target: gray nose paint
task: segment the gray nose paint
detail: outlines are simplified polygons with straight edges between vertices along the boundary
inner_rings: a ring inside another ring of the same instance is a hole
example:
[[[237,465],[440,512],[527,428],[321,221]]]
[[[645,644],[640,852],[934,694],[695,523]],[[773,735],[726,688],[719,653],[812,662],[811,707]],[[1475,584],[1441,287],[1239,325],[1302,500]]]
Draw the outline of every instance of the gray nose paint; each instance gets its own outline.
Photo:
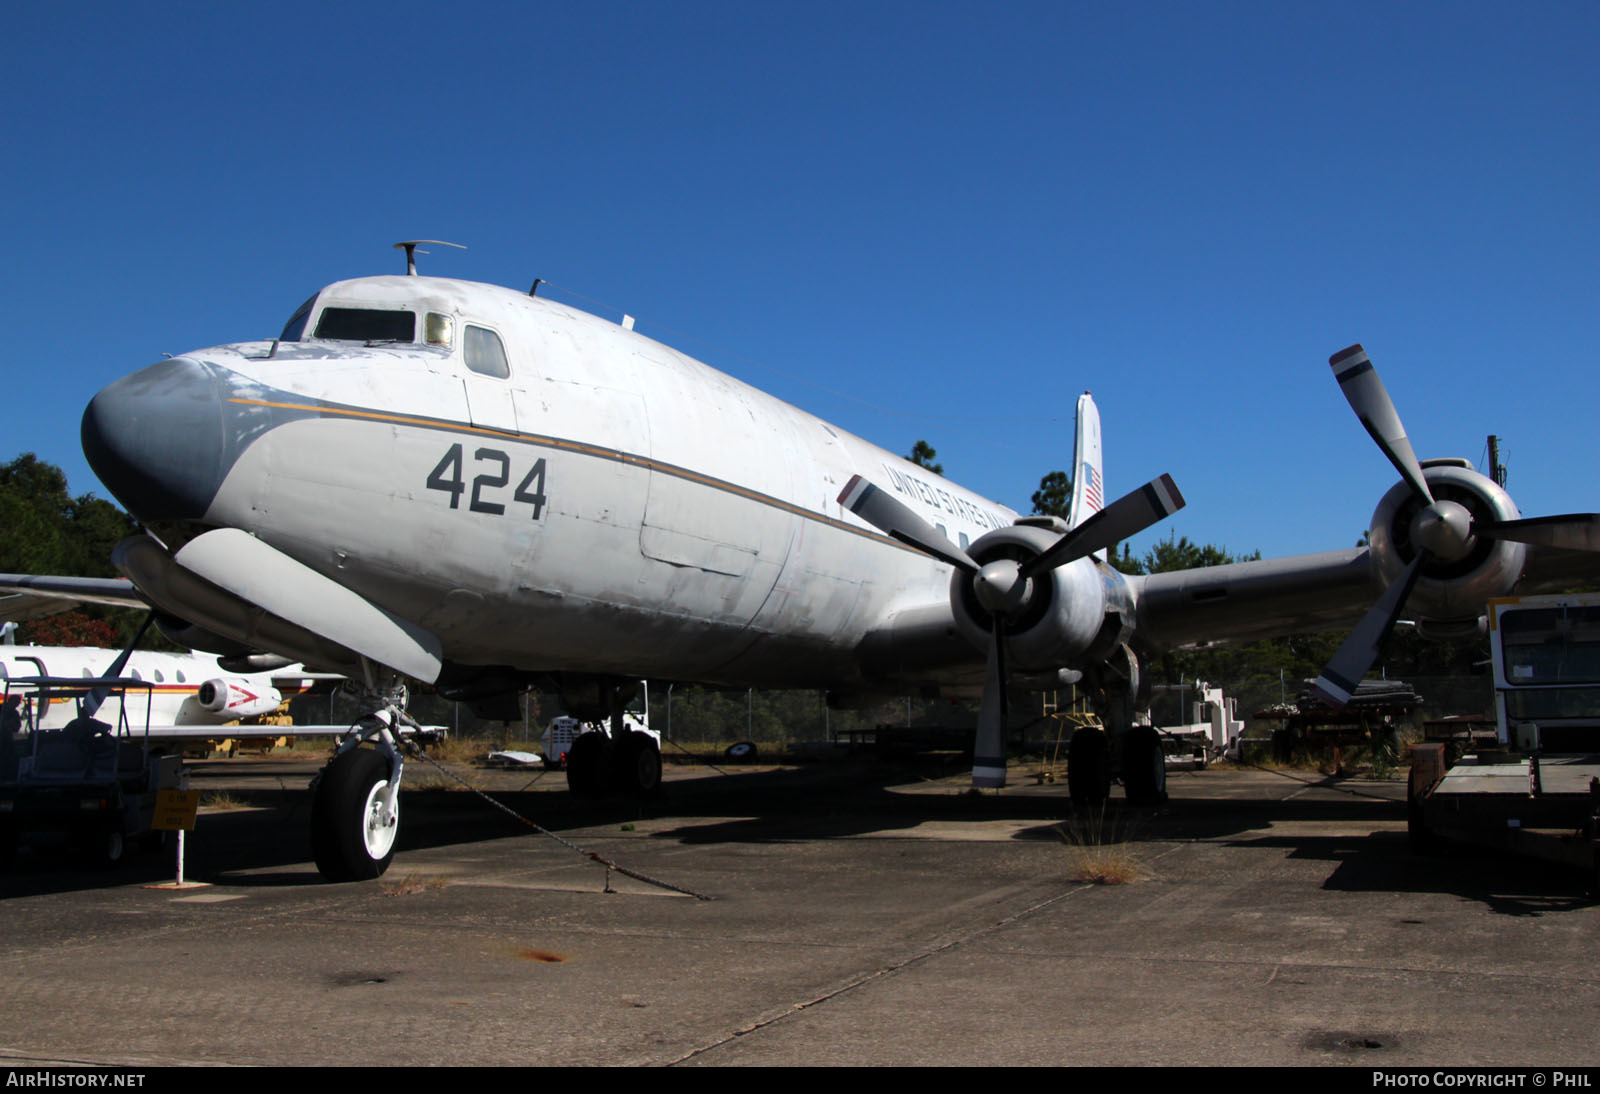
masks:
[[[131,514],[143,521],[197,520],[204,517],[232,465],[253,440],[283,421],[313,413],[240,404],[236,398],[259,400],[273,392],[220,366],[190,357],[178,357],[154,364],[109,385],[92,399],[82,418],[81,439],[87,461],[103,483]]]

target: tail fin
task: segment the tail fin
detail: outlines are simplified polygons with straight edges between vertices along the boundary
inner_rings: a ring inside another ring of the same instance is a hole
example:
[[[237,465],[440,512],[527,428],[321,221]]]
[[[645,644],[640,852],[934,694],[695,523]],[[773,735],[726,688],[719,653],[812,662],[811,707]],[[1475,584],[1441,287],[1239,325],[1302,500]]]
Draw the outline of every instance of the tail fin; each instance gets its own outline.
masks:
[[[1104,508],[1103,463],[1100,420],[1098,410],[1090,394],[1087,390],[1077,401],[1076,414],[1076,431],[1072,493],[1068,519],[1070,526],[1076,527]]]

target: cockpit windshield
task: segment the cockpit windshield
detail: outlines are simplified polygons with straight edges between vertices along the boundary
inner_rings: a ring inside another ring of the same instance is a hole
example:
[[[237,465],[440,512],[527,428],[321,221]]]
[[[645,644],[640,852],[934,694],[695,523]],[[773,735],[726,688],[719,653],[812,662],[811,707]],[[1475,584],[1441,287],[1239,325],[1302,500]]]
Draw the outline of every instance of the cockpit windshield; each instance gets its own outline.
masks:
[[[318,339],[370,342],[395,342],[410,343],[415,341],[416,317],[412,311],[357,308],[327,307],[320,314],[314,335]]]

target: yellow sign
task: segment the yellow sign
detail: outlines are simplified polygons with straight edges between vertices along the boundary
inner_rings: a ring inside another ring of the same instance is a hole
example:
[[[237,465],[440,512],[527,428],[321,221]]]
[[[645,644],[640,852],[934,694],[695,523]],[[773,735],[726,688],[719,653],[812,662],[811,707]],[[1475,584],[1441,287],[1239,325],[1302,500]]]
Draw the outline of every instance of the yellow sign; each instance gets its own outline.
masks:
[[[152,828],[158,830],[193,830],[195,826],[200,790],[158,790]]]

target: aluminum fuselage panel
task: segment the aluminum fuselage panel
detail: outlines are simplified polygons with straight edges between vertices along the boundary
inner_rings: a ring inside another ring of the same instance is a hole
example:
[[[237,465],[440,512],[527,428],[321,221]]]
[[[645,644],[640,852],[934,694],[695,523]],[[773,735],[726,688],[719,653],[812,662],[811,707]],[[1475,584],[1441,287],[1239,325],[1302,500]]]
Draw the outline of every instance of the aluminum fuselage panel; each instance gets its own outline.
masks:
[[[838,505],[836,495],[853,473],[871,475],[955,536],[972,537],[1010,522],[1016,514],[662,345],[582,312],[491,286],[417,278],[377,278],[331,286],[325,298],[404,299],[407,291],[446,299],[460,320],[490,325],[506,343],[512,374],[505,381],[472,374],[458,353],[420,346],[365,347],[331,343],[284,343],[270,359],[264,346],[220,347],[188,354],[254,381],[239,401],[261,399],[293,417],[256,437],[229,468],[206,516],[207,523],[239,527],[438,635],[449,659],[466,664],[507,664],[531,670],[609,671],[705,681],[805,685],[850,683],[861,678],[857,646],[900,614],[948,603],[949,569],[877,533]]]

